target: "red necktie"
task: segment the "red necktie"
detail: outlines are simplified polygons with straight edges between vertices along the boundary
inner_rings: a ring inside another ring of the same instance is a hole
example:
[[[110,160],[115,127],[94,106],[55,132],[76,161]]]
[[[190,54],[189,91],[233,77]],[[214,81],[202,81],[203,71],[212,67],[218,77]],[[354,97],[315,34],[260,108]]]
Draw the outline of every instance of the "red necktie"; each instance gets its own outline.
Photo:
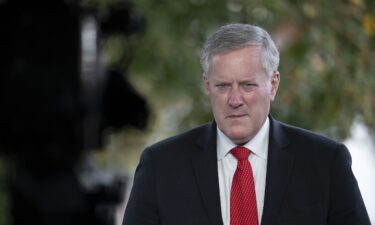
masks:
[[[248,157],[250,153],[250,150],[246,148],[241,146],[237,146],[230,151],[236,157],[238,161],[236,170],[233,178],[231,190],[230,203],[230,225],[258,225],[258,215],[256,201],[256,197],[253,174],[251,166]]]

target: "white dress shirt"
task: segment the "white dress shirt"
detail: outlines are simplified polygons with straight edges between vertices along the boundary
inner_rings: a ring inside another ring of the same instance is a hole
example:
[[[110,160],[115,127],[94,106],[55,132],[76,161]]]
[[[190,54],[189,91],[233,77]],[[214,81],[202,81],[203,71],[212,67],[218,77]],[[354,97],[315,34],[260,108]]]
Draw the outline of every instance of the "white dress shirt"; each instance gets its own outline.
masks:
[[[237,160],[230,152],[231,149],[237,146],[219,129],[217,127],[217,148],[218,170],[219,181],[220,197],[221,209],[224,225],[230,225],[230,196],[232,181],[237,165]],[[269,135],[269,120],[268,116],[265,122],[259,132],[247,143],[243,146],[251,150],[251,154],[249,156],[249,160],[252,167],[254,179],[256,196],[258,215],[259,225],[261,221],[264,203],[264,198],[266,179],[267,159],[268,155]]]

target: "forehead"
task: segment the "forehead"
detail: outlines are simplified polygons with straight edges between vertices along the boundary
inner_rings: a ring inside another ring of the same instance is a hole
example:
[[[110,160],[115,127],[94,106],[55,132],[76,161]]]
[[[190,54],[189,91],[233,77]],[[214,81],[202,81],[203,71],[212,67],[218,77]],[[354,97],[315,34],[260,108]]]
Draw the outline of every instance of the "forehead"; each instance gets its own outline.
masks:
[[[209,74],[213,73],[216,74],[232,72],[253,72],[257,71],[262,70],[261,57],[261,46],[255,46],[247,46],[246,47],[230,51],[214,54],[209,61],[209,68],[208,72]]]

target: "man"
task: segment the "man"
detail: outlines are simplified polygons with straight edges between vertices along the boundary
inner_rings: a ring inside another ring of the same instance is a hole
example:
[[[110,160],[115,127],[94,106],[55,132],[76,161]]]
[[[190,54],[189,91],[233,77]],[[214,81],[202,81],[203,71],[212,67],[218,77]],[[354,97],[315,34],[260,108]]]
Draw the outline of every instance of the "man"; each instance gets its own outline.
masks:
[[[276,224],[313,225],[371,225],[356,181],[351,169],[351,159],[347,149],[344,145],[308,131],[278,122],[270,116],[270,106],[276,95],[280,80],[280,75],[278,71],[279,53],[274,43],[266,31],[259,27],[245,24],[230,24],[222,27],[208,39],[201,53],[201,63],[204,71],[203,80],[210,100],[215,121],[162,141],[147,148],[143,153],[135,174],[134,183],[125,213],[123,225],[271,225]]]

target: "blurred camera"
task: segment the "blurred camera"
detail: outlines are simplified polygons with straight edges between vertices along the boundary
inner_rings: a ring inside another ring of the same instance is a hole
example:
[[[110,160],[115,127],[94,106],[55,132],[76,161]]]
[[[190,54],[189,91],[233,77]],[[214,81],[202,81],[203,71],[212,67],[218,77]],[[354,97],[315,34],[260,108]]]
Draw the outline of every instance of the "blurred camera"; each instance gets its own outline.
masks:
[[[104,224],[114,224],[113,207],[123,201],[125,180],[119,173],[101,171],[89,159],[88,152],[101,146],[101,137],[104,129],[132,126],[142,129],[146,126],[148,115],[148,107],[146,101],[136,91],[120,71],[109,70],[102,64],[100,44],[104,37],[115,33],[127,36],[144,29],[144,19],[129,2],[118,2],[104,12],[94,8],[83,7],[79,1],[49,0],[28,1],[24,0],[7,0],[0,3],[0,26],[2,30],[0,37],[0,152],[9,162],[11,169],[9,180],[12,206],[11,223],[15,225],[32,224],[45,225]]]

